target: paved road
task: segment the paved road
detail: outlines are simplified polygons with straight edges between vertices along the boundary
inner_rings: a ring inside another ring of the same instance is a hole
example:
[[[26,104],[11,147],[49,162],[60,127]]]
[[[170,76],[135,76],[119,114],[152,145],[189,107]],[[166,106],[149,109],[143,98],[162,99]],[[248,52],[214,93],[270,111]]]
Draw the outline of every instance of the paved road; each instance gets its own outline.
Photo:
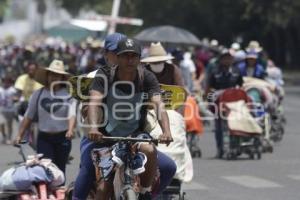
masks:
[[[186,199],[193,200],[284,200],[300,200],[300,132],[300,87],[287,87],[287,95],[285,102],[285,108],[287,120],[287,131],[282,142],[275,146],[275,150],[273,154],[263,154],[262,160],[258,161],[243,159],[235,161],[226,161],[213,159],[215,152],[213,134],[208,130],[201,139],[200,143],[203,153],[203,158],[193,160],[194,164],[194,170],[195,176],[193,181],[189,184],[185,184],[184,188],[187,193]],[[20,159],[15,148],[8,146],[0,146],[0,170],[1,172],[9,166],[6,164]],[[72,154],[76,158],[72,161],[72,165],[68,165],[68,182],[76,176],[79,162],[78,158],[79,154],[79,139],[74,139]]]

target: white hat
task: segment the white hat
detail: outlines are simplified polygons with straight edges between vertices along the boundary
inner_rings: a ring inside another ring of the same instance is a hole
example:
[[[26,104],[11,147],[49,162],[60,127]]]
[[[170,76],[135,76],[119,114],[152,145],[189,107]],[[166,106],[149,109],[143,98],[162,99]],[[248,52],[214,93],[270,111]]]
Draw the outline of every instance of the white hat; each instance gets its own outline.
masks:
[[[232,43],[231,48],[232,49],[234,49],[236,51],[240,50],[241,47],[239,43],[235,42],[236,43]]]
[[[47,83],[47,73],[48,71],[59,74],[67,76],[67,77],[71,75],[69,73],[65,71],[63,61],[57,60],[53,60],[49,66],[48,68],[38,68],[35,74],[34,80],[35,78],[35,80],[43,85],[46,85]]]
[[[161,62],[170,60],[175,58],[173,56],[167,55],[167,53],[163,47],[162,46],[160,42],[156,43],[151,43],[151,45],[149,49],[149,52],[148,57],[145,58],[141,60],[141,62],[146,63]]]
[[[247,48],[246,47],[246,51],[254,51],[258,53],[259,52],[263,50],[263,49],[260,45],[258,41],[252,40],[254,41],[250,41]]]
[[[219,45],[219,44],[218,40],[214,39],[213,39],[210,41],[210,45],[211,47],[215,47]]]
[[[266,77],[267,81],[268,81],[276,85],[280,85],[280,86],[284,85],[284,82],[282,78],[282,74],[281,70],[277,67],[269,67],[268,69],[267,67],[267,72],[268,76]]]

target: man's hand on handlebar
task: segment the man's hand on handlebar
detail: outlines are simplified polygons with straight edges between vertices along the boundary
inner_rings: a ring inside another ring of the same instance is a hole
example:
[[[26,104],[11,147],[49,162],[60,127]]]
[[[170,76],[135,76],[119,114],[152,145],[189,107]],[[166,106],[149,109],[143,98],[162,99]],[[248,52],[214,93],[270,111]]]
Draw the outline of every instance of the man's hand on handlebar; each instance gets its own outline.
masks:
[[[103,134],[97,130],[93,129],[89,131],[88,135],[88,139],[92,140],[93,141],[97,142],[101,141],[101,140],[103,136]]]
[[[164,133],[160,135],[159,138],[159,143],[162,143],[167,145],[168,146],[172,141],[173,143],[173,139],[171,133]]]

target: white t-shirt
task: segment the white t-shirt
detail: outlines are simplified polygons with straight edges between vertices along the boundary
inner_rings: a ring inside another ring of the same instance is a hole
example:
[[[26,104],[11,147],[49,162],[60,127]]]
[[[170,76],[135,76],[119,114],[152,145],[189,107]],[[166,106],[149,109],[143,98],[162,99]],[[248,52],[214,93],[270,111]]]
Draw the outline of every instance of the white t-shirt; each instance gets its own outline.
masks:
[[[13,98],[14,98],[17,92],[15,88],[12,86],[8,88],[6,88],[0,87],[0,101],[1,111],[4,112],[14,112],[15,110]]]
[[[184,54],[184,58],[180,63],[180,67],[187,68],[188,68],[191,73],[194,73],[196,71],[196,67],[192,59],[191,58],[191,53],[187,52]]]

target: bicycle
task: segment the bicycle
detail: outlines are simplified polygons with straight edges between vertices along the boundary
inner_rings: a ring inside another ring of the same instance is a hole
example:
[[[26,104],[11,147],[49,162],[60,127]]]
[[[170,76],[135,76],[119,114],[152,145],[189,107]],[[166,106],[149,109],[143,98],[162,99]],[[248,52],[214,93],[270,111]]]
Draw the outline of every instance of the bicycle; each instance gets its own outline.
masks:
[[[157,145],[159,140],[155,139],[146,139],[127,137],[109,137],[103,136],[100,142],[106,142],[121,143],[125,144],[126,148],[127,155],[123,165],[120,169],[115,165],[113,170],[115,175],[114,180],[120,184],[114,184],[113,195],[109,198],[112,200],[116,199],[117,200],[137,200],[139,191],[138,187],[138,175],[134,174],[131,168],[134,152],[135,154],[134,145],[138,142],[142,142],[151,143]],[[93,160],[97,160],[100,162],[102,156],[111,156],[111,152],[114,146],[102,151],[96,148],[92,150],[92,156],[94,156]],[[95,167],[96,173],[96,180],[100,181],[104,179],[103,174],[104,169],[98,163]],[[73,187],[74,183],[71,183],[68,190],[67,199],[72,199]],[[96,186],[90,192],[88,199],[94,199],[96,192]]]

